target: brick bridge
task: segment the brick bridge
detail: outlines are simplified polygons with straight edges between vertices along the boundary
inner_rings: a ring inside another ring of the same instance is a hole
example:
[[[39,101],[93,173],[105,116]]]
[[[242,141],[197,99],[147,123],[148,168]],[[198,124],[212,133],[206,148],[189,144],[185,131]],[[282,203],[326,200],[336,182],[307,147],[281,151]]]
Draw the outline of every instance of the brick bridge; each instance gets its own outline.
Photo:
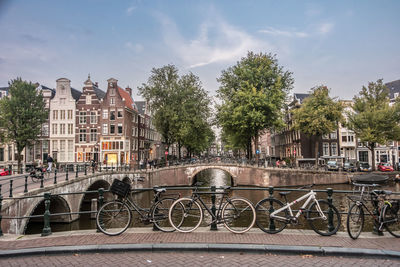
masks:
[[[42,218],[23,218],[34,215],[44,215],[44,202],[43,193],[48,191],[51,195],[50,213],[73,213],[66,215],[52,216],[50,221],[69,223],[79,218],[78,212],[90,210],[90,202],[98,197],[98,193],[80,193],[78,192],[93,191],[102,188],[107,189],[115,178],[132,183],[134,188],[150,188],[154,186],[190,186],[194,183],[196,174],[207,169],[220,169],[230,174],[232,186],[258,186],[262,187],[273,186],[291,186],[309,184],[326,184],[345,183],[349,181],[349,174],[340,172],[324,172],[306,171],[291,169],[261,168],[252,166],[233,164],[214,164],[188,165],[182,165],[152,170],[125,172],[98,172],[55,184],[46,185],[45,188],[33,190],[27,193],[22,193],[11,199],[5,199],[2,204],[1,214],[3,218],[1,228],[5,233],[24,234],[29,222],[37,220],[42,221]],[[8,219],[3,217],[10,217],[18,219]],[[111,196],[106,193],[105,199]]]

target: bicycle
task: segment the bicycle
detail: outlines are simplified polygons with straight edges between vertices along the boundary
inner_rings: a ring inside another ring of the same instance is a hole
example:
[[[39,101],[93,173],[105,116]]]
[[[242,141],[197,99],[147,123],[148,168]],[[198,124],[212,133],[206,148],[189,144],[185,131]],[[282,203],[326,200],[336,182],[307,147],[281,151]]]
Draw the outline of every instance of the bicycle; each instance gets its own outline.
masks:
[[[197,183],[190,197],[184,197],[177,200],[171,205],[169,212],[169,221],[173,228],[180,232],[188,233],[194,231],[199,227],[203,220],[204,215],[203,208],[208,212],[212,219],[210,224],[222,224],[230,231],[234,233],[244,233],[250,230],[255,223],[256,215],[253,205],[249,200],[241,197],[229,197],[228,195],[230,187],[222,187],[222,192],[202,192],[198,191],[199,182]],[[216,214],[205,203],[201,196],[205,194],[214,194],[223,195],[220,199]]]
[[[375,184],[363,184],[353,183],[355,186],[360,188],[359,194],[353,194],[352,196],[348,196],[348,199],[353,202],[348,211],[346,225],[349,236],[353,239],[357,239],[363,230],[365,219],[364,209],[372,216],[374,222],[379,232],[384,228],[393,236],[399,238],[400,236],[400,221],[399,200],[391,200],[388,198],[392,193],[391,191],[381,190],[373,190],[370,192],[370,187],[378,186]],[[368,201],[371,203],[374,210],[372,211],[367,207],[366,202]],[[366,190],[370,198],[365,197]]]
[[[285,205],[280,200],[270,197],[263,199],[257,203],[256,208],[257,217],[256,222],[257,226],[263,231],[270,234],[275,234],[281,232],[289,224],[298,225],[300,215],[303,215],[311,228],[317,233],[323,236],[329,236],[335,234],[339,229],[341,221],[341,217],[339,212],[335,206],[326,200],[316,200],[316,192],[309,190],[311,191],[289,203],[287,200],[287,195],[291,192],[279,192],[280,196],[285,198]],[[296,203],[303,201],[305,200],[304,204],[299,209],[295,216],[293,213],[292,206]],[[299,188],[302,189],[311,187],[314,185],[310,185]]]
[[[110,188],[110,192],[117,196],[120,199],[115,199],[101,206],[96,215],[96,224],[99,230],[105,234],[111,236],[115,236],[121,234],[128,229],[132,222],[132,212],[135,211],[139,214],[141,221],[146,224],[154,224],[156,228],[164,232],[171,232],[176,230],[169,225],[168,212],[170,204],[176,200],[179,196],[177,193],[175,197],[172,195],[165,195],[161,198],[162,195],[166,192],[166,188],[154,188],[154,201],[149,209],[142,208],[136,203],[128,198],[128,196],[136,192],[132,192],[130,184],[124,182],[117,179],[115,179]]]
[[[39,182],[42,178],[44,176],[45,168],[39,167],[34,167],[29,170],[29,175],[33,183],[34,182]]]

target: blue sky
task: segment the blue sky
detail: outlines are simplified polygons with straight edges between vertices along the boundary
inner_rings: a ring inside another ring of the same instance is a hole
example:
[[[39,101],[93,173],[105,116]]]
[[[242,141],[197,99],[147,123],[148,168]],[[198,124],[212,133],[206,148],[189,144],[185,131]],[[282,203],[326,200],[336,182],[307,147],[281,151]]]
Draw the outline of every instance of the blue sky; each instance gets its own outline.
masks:
[[[295,80],[293,92],[306,92],[312,87],[323,84],[331,88],[331,96],[349,100],[359,92],[363,85],[381,78],[386,82],[400,79],[400,0],[370,1],[366,0],[352,1],[269,1],[265,0],[195,1],[186,0],[154,1],[147,0],[117,1],[96,0],[66,1],[43,0],[31,1],[14,1],[0,0],[0,86],[6,86],[9,80],[18,77],[55,88],[55,80],[62,77],[69,78],[73,87],[81,90],[89,72],[93,81],[98,81],[100,88],[106,89],[106,80],[112,77],[118,79],[121,87],[131,86],[137,93],[137,86],[147,81],[152,68],[172,64],[176,65],[182,75],[190,71],[199,76],[205,89],[214,95],[219,85],[216,80],[223,70],[233,65],[250,51],[276,54],[279,64],[292,73]]]

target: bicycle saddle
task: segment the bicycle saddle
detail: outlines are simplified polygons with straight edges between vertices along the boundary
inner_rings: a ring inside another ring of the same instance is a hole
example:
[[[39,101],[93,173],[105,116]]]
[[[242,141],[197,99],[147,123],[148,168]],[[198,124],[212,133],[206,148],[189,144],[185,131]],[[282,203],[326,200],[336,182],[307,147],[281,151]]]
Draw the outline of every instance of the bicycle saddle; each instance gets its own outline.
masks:
[[[280,192],[278,193],[282,196],[285,196],[291,193],[291,191],[286,191],[284,192]]]
[[[157,193],[162,193],[166,192],[166,189],[164,188],[154,188],[154,192]]]

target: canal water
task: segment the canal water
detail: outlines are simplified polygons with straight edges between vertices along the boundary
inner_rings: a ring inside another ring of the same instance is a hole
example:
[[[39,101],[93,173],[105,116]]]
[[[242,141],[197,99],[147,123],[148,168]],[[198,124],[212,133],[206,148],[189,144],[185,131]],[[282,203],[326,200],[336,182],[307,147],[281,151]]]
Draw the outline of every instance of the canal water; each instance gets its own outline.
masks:
[[[215,186],[216,188],[226,186],[232,186],[232,178],[227,172],[216,169],[209,169],[201,172],[196,176],[195,181],[201,183],[201,187],[208,187]],[[51,228],[52,232],[93,229],[96,228],[95,220],[88,214],[82,214],[79,220],[69,223],[51,223]],[[247,198],[255,205],[262,199],[270,195],[267,189],[262,189],[255,187],[246,190],[238,190],[234,188],[230,191],[229,196],[239,196]],[[342,214],[342,221],[340,231],[345,231],[346,219],[346,214],[350,203],[347,197],[350,193],[337,193],[335,192],[333,196],[333,203]],[[153,198],[153,191],[139,193],[133,196],[134,200],[142,207],[150,207],[149,203]],[[334,185],[317,185],[313,186],[313,190],[325,190],[330,187],[335,191],[352,191],[354,186],[347,184],[338,184]],[[43,228],[43,222],[30,222],[27,227],[25,234],[37,234],[42,232]],[[400,192],[400,183],[391,182],[379,188]],[[291,201],[307,193],[305,192],[293,191],[286,197]],[[298,225],[293,225],[287,227],[294,228],[309,229],[308,225],[304,220],[300,220]],[[190,196],[192,190],[185,190],[168,190],[168,192],[175,193],[179,193],[183,196]],[[151,227],[140,222],[139,217],[134,215],[134,221],[133,225],[136,227]],[[364,231],[372,230],[372,220],[367,218],[365,225]],[[202,195],[203,200],[211,207],[211,195]],[[317,192],[317,199],[327,199],[327,192]],[[209,214],[205,212],[205,218],[202,226],[206,226],[211,220]],[[84,203],[81,210],[90,210],[90,203]],[[284,204],[285,200],[279,196],[277,189],[274,194],[274,197],[281,200]],[[217,195],[216,199],[217,209],[221,195]],[[302,203],[299,203],[299,205],[291,207],[295,210],[299,208]],[[279,189],[292,188],[290,187],[280,186]]]

